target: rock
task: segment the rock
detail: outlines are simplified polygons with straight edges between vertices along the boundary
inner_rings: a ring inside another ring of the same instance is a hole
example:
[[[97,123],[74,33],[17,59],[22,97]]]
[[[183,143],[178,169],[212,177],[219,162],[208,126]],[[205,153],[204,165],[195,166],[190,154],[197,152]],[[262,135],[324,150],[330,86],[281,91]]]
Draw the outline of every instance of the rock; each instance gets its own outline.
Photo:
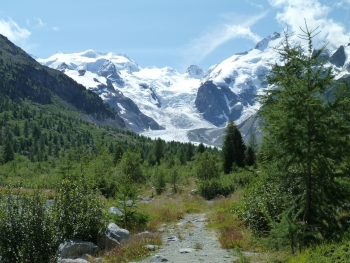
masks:
[[[128,200],[126,203],[126,204],[128,207],[132,207],[134,205],[134,201],[132,200]]]
[[[59,263],[88,263],[90,262],[83,259],[79,258],[77,259],[60,259],[56,262]]]
[[[131,238],[129,231],[125,229],[119,228],[116,224],[112,223],[110,223],[107,228],[106,232],[103,234],[99,240],[98,244],[99,248],[109,250],[113,248],[121,243],[125,242]]]
[[[102,263],[106,261],[102,258],[95,258],[90,255],[86,254],[83,258],[85,260],[89,262],[96,263]]]
[[[196,195],[197,193],[197,189],[192,189],[190,193],[193,195]]]
[[[138,200],[142,201],[144,199],[143,195],[138,195],[137,198]]]
[[[167,239],[168,243],[170,241],[179,241],[179,239],[175,236],[171,236],[173,237],[168,237]]]
[[[162,256],[160,255],[157,255],[153,256],[150,260],[150,262],[168,262],[168,260]]]
[[[62,259],[77,258],[78,258],[86,254],[89,254],[94,255],[97,253],[98,247],[94,244],[91,242],[87,242],[79,240],[73,240],[63,243],[62,242],[59,246],[58,253],[58,257]]]
[[[110,207],[108,211],[109,211],[109,213],[113,214],[117,214],[118,216],[122,216],[123,214],[123,212],[119,209],[117,207],[111,206],[113,207]]]
[[[153,235],[153,233],[149,231],[145,231],[143,232],[142,232],[135,234],[136,237],[143,238],[147,238]]]
[[[179,253],[189,253],[193,252],[193,249],[191,248],[183,248],[179,250]]]
[[[155,245],[148,244],[144,246],[148,249],[148,250],[153,251],[157,249],[158,247],[159,246]]]

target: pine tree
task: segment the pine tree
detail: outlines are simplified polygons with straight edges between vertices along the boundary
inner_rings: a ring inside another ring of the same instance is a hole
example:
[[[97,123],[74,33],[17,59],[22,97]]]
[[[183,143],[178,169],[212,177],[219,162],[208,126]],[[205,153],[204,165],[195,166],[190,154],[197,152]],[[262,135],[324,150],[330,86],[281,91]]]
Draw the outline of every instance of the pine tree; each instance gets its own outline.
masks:
[[[162,142],[161,138],[159,138],[154,142],[153,153],[153,154],[157,163],[159,164],[157,165],[160,165],[160,161],[161,159],[164,155],[163,144],[163,140]]]
[[[198,146],[197,153],[203,153],[205,151],[205,147],[204,147],[203,143],[200,143]]]
[[[290,41],[290,36],[286,34],[284,45],[277,51],[283,64],[273,64],[271,73],[268,77],[268,83],[274,87],[259,98],[262,104],[260,115],[263,119],[263,126],[264,136],[262,148],[262,156],[267,160],[265,164],[270,171],[277,171],[269,174],[288,192],[289,203],[285,204],[290,218],[302,225],[304,237],[313,233],[312,237],[322,236],[324,238],[334,237],[338,232],[340,225],[338,219],[339,213],[345,213],[343,204],[349,202],[349,190],[346,186],[348,170],[347,160],[350,155],[349,139],[350,129],[350,91],[345,82],[336,82],[331,67],[324,65],[328,62],[323,58],[324,48],[314,51],[312,39],[318,33],[314,30],[310,30],[306,27],[301,37],[309,42],[306,48],[300,44],[291,46]]]
[[[225,173],[227,174],[231,172],[234,165],[236,165],[239,167],[244,167],[245,152],[246,148],[244,143],[240,132],[232,120],[230,120],[227,125],[225,131],[225,135],[222,148],[223,160],[223,168]]]
[[[4,147],[2,159],[4,164],[5,163],[12,161],[13,159],[14,161],[14,152],[10,141],[8,140],[6,140]]]
[[[254,133],[251,133],[249,139],[248,146],[245,152],[245,165],[249,166],[253,166],[256,162],[256,157],[258,149],[258,145],[256,137]]]

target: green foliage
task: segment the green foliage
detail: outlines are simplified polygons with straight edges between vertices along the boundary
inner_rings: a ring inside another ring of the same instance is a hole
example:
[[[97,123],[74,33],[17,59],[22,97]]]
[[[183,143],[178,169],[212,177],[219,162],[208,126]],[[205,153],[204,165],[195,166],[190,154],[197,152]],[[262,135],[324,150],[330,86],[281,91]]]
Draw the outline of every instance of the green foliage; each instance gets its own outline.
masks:
[[[345,241],[338,244],[327,244],[327,243],[317,246],[309,248],[304,251],[298,255],[291,258],[287,263],[321,263],[319,262],[326,263],[344,263],[349,262],[350,258],[350,241]]]
[[[173,188],[173,193],[177,194],[177,183],[179,180],[179,178],[178,167],[173,167],[169,172],[169,180]]]
[[[139,153],[128,151],[126,151],[123,155],[123,156],[118,166],[118,168],[120,168],[122,174],[125,176],[129,178],[130,182],[134,183],[141,182],[144,180],[144,179],[141,168],[141,157]]]
[[[155,173],[153,177],[153,183],[156,190],[157,195],[160,195],[164,190],[166,185],[165,176],[164,172],[160,169],[159,168],[157,169],[156,167],[155,172]]]
[[[350,211],[342,205],[349,201],[348,160],[350,153],[349,141],[350,125],[350,96],[349,88],[345,83],[335,81],[335,77],[332,73],[332,68],[324,65],[328,62],[324,59],[324,48],[316,51],[312,45],[312,39],[316,32],[307,28],[301,37],[307,40],[308,44],[306,48],[300,45],[290,45],[288,33],[283,46],[277,51],[283,64],[274,64],[267,82],[276,88],[268,90],[260,99],[262,106],[259,114],[263,119],[263,130],[265,135],[261,151],[267,168],[275,167],[275,171],[268,176],[278,184],[279,194],[286,189],[289,194],[284,203],[285,207],[281,204],[282,212],[286,210],[290,220],[300,222],[302,226],[303,239],[313,240],[319,237],[323,239],[337,239],[346,228],[338,222],[341,215]],[[271,200],[275,199],[273,192],[269,192]],[[310,239],[310,235],[315,237]]]
[[[237,127],[231,119],[226,126],[225,132],[225,136],[223,142],[222,148],[223,164],[223,169],[226,174],[230,173],[235,165],[239,167],[242,167],[246,164],[244,163],[246,147],[244,143],[240,132]]]
[[[2,159],[3,163],[6,163],[11,161],[14,160],[14,152],[10,141],[8,140],[6,140],[3,152]]]
[[[53,218],[46,204],[46,200],[40,191],[36,190],[30,194],[19,191],[14,192],[7,188],[5,195],[0,197],[0,254],[2,257],[1,262],[7,263],[18,262],[26,262],[37,263],[52,262],[59,243],[54,239],[53,222]]]
[[[198,178],[205,181],[205,180],[209,180],[213,178],[218,178],[219,176],[219,171],[217,165],[217,161],[215,157],[208,152],[206,151],[200,155],[197,161],[196,168],[196,172],[197,178]]]
[[[160,161],[161,159],[164,155],[163,143],[165,142],[159,138],[155,141],[154,142],[153,151],[153,155],[157,164],[160,165]]]
[[[246,188],[239,209],[236,211],[241,218],[245,220],[246,225],[250,227],[256,236],[267,236],[271,229],[271,223],[274,221],[278,221],[280,216],[284,210],[286,205],[286,197],[288,196],[288,192],[284,192],[285,189],[280,188],[275,182],[264,178],[258,178],[250,184],[248,188]]]
[[[52,209],[52,211],[54,218],[54,226],[57,240],[62,241],[76,238],[97,243],[98,232],[100,231],[103,226],[102,215],[102,201],[95,191],[91,187],[83,175],[68,174],[64,176],[62,180],[58,184],[56,188],[56,193]]]
[[[223,176],[220,178],[212,178],[208,180],[199,180],[197,183],[197,190],[199,194],[200,195],[205,198],[209,200],[214,198],[218,196],[223,196],[227,197],[230,194],[236,189],[232,180],[226,180],[227,177]]]

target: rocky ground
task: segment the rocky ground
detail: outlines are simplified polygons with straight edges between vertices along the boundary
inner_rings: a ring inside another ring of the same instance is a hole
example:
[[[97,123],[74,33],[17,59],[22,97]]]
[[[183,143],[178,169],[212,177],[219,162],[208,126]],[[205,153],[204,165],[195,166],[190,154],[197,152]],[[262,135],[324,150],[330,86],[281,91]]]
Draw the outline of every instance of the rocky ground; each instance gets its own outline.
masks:
[[[220,244],[214,231],[205,227],[208,221],[205,214],[192,214],[187,216],[174,225],[163,225],[162,231],[163,241],[163,246],[158,249],[149,245],[149,249],[155,249],[152,256],[139,262],[143,263],[154,262],[199,263],[206,263],[233,262],[239,258],[234,256],[230,251],[220,248]]]

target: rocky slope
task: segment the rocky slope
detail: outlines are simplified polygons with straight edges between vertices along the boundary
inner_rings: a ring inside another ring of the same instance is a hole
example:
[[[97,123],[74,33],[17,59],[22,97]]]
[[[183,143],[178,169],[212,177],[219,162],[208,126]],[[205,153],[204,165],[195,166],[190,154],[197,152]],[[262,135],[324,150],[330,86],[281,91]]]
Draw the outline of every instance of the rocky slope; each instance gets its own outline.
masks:
[[[259,132],[259,121],[256,116],[256,112],[260,108],[260,104],[255,100],[256,96],[264,92],[268,88],[265,78],[269,71],[272,64],[279,63],[275,48],[282,42],[281,34],[275,32],[262,40],[252,49],[246,52],[236,54],[218,64],[211,67],[205,72],[197,66],[191,65],[183,75],[170,67],[160,68],[152,67],[142,68],[124,54],[116,54],[112,53],[104,54],[89,50],[84,52],[69,54],[57,53],[49,58],[37,60],[42,64],[60,70],[82,85],[98,94],[102,99],[115,109],[124,120],[127,127],[151,137],[160,137],[167,140],[202,142],[212,145],[221,146],[222,131],[229,119],[233,119],[240,128],[246,140],[251,132]],[[329,61],[335,65],[341,76],[346,77],[349,69],[349,62],[350,46],[341,46],[331,57]]]

